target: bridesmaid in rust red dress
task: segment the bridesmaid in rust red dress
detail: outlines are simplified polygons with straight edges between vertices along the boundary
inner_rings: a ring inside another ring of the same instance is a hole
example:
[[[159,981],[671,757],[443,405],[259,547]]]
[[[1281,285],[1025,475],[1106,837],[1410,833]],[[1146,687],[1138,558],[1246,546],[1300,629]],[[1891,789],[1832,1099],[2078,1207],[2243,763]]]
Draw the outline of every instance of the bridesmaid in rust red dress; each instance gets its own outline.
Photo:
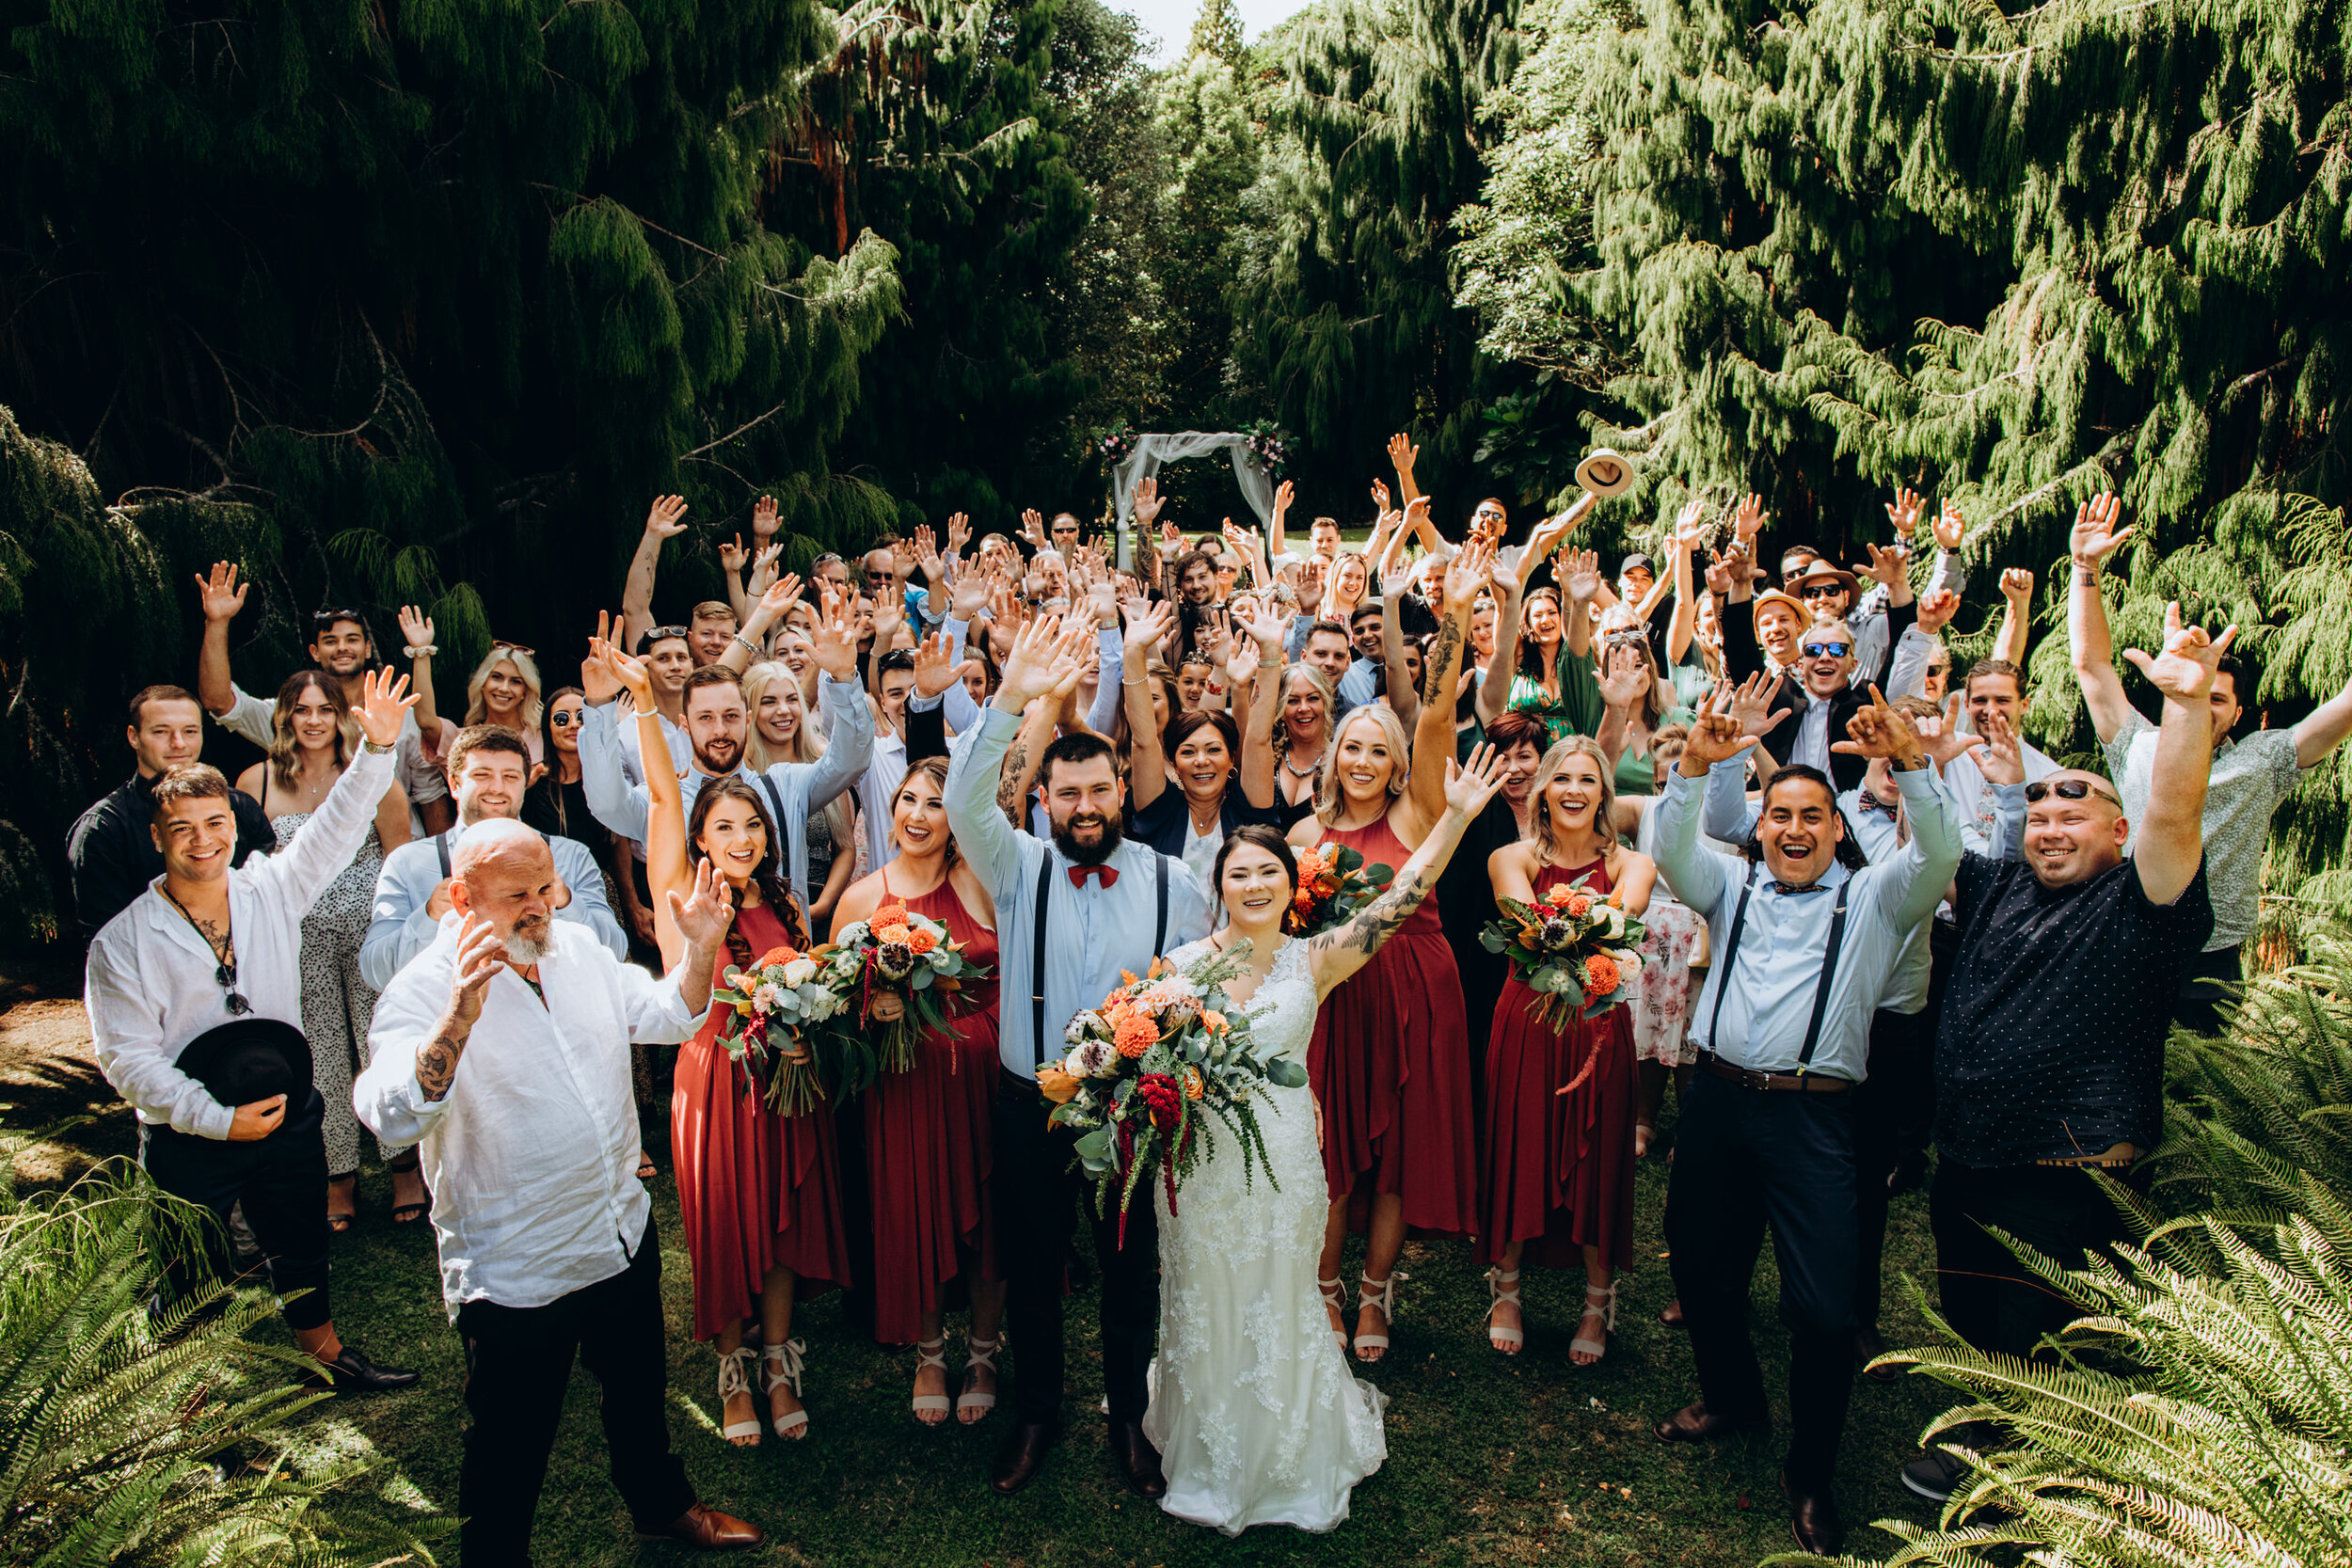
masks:
[[[1368,1232],[1354,1348],[1366,1363],[1386,1354],[1394,1313],[1394,1269],[1407,1228],[1438,1237],[1466,1238],[1476,1230],[1476,1183],[1468,1032],[1459,974],[1435,903],[1423,903],[1358,973],[1326,998],[1310,1048],[1309,1073],[1323,1114],[1325,1164],[1332,1199],[1318,1279],[1335,1333],[1343,1332],[1342,1247],[1350,1227]],[[1401,868],[1444,814],[1445,769],[1456,753],[1453,705],[1422,704],[1410,748],[1395,711],[1377,703],[1358,707],[1339,725],[1323,766],[1314,814],[1294,826],[1288,838],[1299,847],[1330,842],[1359,848],[1367,862]],[[1457,553],[1443,580],[1445,617],[1425,658],[1424,689],[1451,692],[1463,657],[1471,608],[1491,559],[1491,547],[1474,543]]]
[[[791,1337],[794,1300],[850,1282],[832,1106],[785,1118],[769,1108],[760,1090],[738,1071],[720,1035],[725,1015],[714,1012],[677,1056],[672,1105],[673,1155],[687,1249],[692,1271],[694,1334],[717,1349],[723,1438],[744,1448],[760,1441],[750,1373],[757,1362],[778,1437],[805,1437],[810,1419],[799,1398],[804,1342]],[[646,863],[665,964],[674,964],[684,948],[667,912],[665,889],[690,877],[693,858],[707,859],[730,888],[739,911],[728,938],[728,964],[744,968],[777,946],[806,949],[806,928],[783,876],[781,838],[757,790],[739,775],[706,780],[686,817],[642,663],[600,643],[597,654],[636,701],[648,792]],[[746,1343],[756,1322],[762,1348]]]
[[[1528,1011],[1536,995],[1515,975],[1507,979],[1494,1015],[1486,1072],[1486,1095],[1480,1140],[1483,1175],[1479,1257],[1489,1265],[1489,1341],[1503,1354],[1518,1354],[1524,1338],[1519,1282],[1523,1266],[1581,1270],[1586,1283],[1583,1316],[1570,1348],[1572,1361],[1586,1366],[1600,1360],[1613,1322],[1616,1272],[1631,1263],[1635,1062],[1628,1008],[1623,1005],[1558,1031]],[[1614,892],[1621,909],[1639,916],[1648,902],[1656,873],[1648,858],[1619,846],[1613,835],[1612,768],[1595,739],[1575,736],[1547,752],[1531,787],[1530,837],[1493,852],[1488,866],[1496,895],[1534,904],[1556,887],[1583,883],[1579,891],[1599,899]]]
[[[996,1401],[994,1363],[1007,1288],[997,1265],[989,1190],[993,1110],[1000,1068],[994,913],[990,893],[955,852],[944,803],[946,758],[933,755],[913,763],[892,799],[891,842],[898,859],[847,889],[836,911],[836,929],[893,903],[944,925],[969,959],[992,972],[947,1002],[953,1034],[927,1038],[911,1071],[883,1073],[866,1096],[867,1160],[874,1226],[875,1339],[884,1343],[915,1342],[919,1353],[911,1408],[922,1424],[944,1424],[949,1411],[943,1322],[952,1288],[961,1286],[972,1309],[966,1360],[954,1414],[966,1425],[981,1420]]]

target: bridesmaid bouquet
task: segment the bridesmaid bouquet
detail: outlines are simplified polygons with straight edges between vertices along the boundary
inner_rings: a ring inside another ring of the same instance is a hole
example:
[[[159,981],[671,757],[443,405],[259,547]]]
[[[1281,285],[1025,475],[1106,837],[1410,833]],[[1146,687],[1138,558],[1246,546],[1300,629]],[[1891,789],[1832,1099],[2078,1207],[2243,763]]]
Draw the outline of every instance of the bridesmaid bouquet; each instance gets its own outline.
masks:
[[[923,1036],[948,1028],[946,1001],[966,980],[985,978],[985,967],[966,958],[943,924],[909,911],[895,899],[878,908],[866,921],[853,922],[835,934],[834,945],[820,950],[824,960],[817,981],[836,997],[834,1029],[846,1055],[861,1057],[868,1078],[877,1063],[881,1071],[902,1072],[912,1069]],[[896,1018],[876,1019],[872,1008],[878,994],[896,996],[900,1003]]]
[[[1075,1150],[1079,1163],[1095,1183],[1098,1216],[1116,1190],[1122,1247],[1126,1217],[1135,1195],[1157,1174],[1175,1212],[1177,1190],[1201,1158],[1196,1131],[1203,1111],[1217,1116],[1241,1147],[1246,1183],[1253,1163],[1276,1182],[1251,1099],[1260,1083],[1295,1088],[1307,1083],[1304,1068],[1284,1058],[1263,1064],[1255,1057],[1248,1019],[1224,995],[1223,983],[1246,970],[1251,946],[1245,941],[1180,968],[1155,957],[1140,980],[1130,973],[1100,1007],[1079,1012],[1065,1028],[1066,1057],[1039,1069],[1040,1089],[1053,1107],[1048,1120],[1080,1130]]]
[[[1284,931],[1297,937],[1313,937],[1345,923],[1391,886],[1395,869],[1382,863],[1366,865],[1360,852],[1351,847],[1326,843],[1297,855],[1297,884],[1291,909],[1284,913]]]
[[[1629,998],[1642,963],[1637,950],[1647,932],[1642,920],[1625,913],[1617,892],[1603,895],[1590,890],[1586,879],[1553,887],[1535,905],[1506,898],[1498,900],[1504,916],[1480,934],[1486,950],[1508,955],[1514,974],[1536,995],[1529,1012],[1558,1033],[1579,1017],[1591,1020]]]
[[[825,1071],[810,1043],[815,1026],[835,1016],[843,1006],[840,995],[823,981],[825,959],[782,944],[760,956],[750,969],[729,967],[723,987],[713,991],[712,1005],[732,1009],[722,1037],[738,1069],[755,1085],[771,1109],[787,1117],[811,1112],[824,1093]]]

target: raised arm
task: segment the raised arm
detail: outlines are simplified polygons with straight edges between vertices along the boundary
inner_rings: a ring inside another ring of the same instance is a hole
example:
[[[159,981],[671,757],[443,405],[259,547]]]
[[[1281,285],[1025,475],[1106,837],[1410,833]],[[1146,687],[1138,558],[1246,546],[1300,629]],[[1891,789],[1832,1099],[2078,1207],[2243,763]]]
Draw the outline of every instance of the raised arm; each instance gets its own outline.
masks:
[[[749,620],[749,607],[742,578],[743,569],[750,560],[750,553],[743,546],[740,534],[737,534],[717,546],[717,552],[724,579],[727,601],[739,627]]]
[[[995,788],[1003,772],[1017,769],[1006,748],[1022,725],[1024,710],[1049,693],[1058,679],[1075,669],[1075,659],[1058,668],[1054,654],[1060,618],[1048,616],[1025,624],[1014,638],[1002,670],[999,689],[977,728],[955,742],[944,794],[950,826],[960,850],[999,903],[1009,898],[1022,863],[1021,837],[998,805]]]
[[[641,539],[628,570],[622,606],[623,624],[621,641],[624,649],[633,646],[652,626],[651,603],[660,555],[665,540],[683,531],[687,504],[680,495],[658,496],[651,505]]]
[[[2307,769],[2315,766],[2352,733],[2352,682],[2296,724],[2293,732],[2296,740],[2298,766]]]
[[[874,712],[856,682],[856,638],[849,597],[826,590],[819,613],[807,629],[812,660],[819,669],[818,700],[826,736],[825,752],[810,767],[808,809],[819,810],[860,781],[869,768],[875,738]]]
[[[405,695],[406,677],[375,669],[362,677],[362,699],[352,711],[367,745],[349,763],[326,798],[282,851],[261,862],[261,874],[273,879],[294,909],[306,911],[322,891],[351,863],[389,789],[397,791],[392,749],[402,731],[405,716],[416,699]]]
[[[638,740],[646,795],[645,862],[648,884],[652,892],[656,933],[665,970],[675,965],[683,954],[684,941],[669,919],[666,893],[691,886],[682,787],[670,761],[645,665],[602,638],[592,640],[591,654],[629,696],[636,709]]]
[[[1309,957],[1321,998],[1359,970],[1422,904],[1449,863],[1466,829],[1502,786],[1502,768],[1490,746],[1473,752],[1467,769],[1453,760],[1449,726],[1442,811],[1389,889],[1348,922],[1310,941]]]
[[[205,625],[199,653],[197,691],[202,705],[215,720],[227,721],[237,702],[231,673],[228,643],[229,625],[244,605],[250,584],[238,582],[238,569],[232,562],[215,562],[209,576],[199,575],[196,578]]]
[[[2164,697],[2164,708],[2143,816],[2136,827],[2133,852],[2144,894],[2153,904],[2169,906],[2188,888],[2202,861],[2202,810],[2208,787],[2213,750],[2209,696],[2220,660],[2236,635],[2234,625],[2210,639],[2201,626],[2184,626],[2178,602],[2169,605],[2164,649],[2156,657],[2130,648],[2124,653]]]
[[[1282,683],[1281,643],[1283,631],[1282,619],[1262,605],[1257,618],[1242,626],[1249,652],[1235,652],[1235,669],[1248,666],[1250,702],[1241,716],[1243,737],[1239,780],[1245,798],[1258,810],[1269,810],[1276,804],[1277,763],[1273,738]]]
[[[1164,600],[1146,605],[1140,601],[1130,602],[1123,641],[1120,689],[1129,729],[1130,797],[1133,809],[1138,812],[1152,805],[1168,784],[1161,735],[1154,721],[1148,674],[1148,654],[1172,632],[1175,618],[1172,604]]]
[[[1572,657],[1581,660],[1589,655],[1593,629],[1592,602],[1603,586],[1597,552],[1585,549],[1564,557],[1558,575],[1565,601],[1563,608],[1564,638],[1559,658],[1561,667],[1557,673],[1565,688],[1567,676],[1566,666]]]
[[[1447,770],[1455,753],[1454,703],[1452,696],[1469,642],[1469,627],[1478,590],[1486,579],[1492,564],[1492,545],[1474,541],[1456,553],[1442,579],[1443,619],[1424,661],[1424,694],[1413,734],[1412,771],[1408,787],[1421,821],[1434,826],[1446,813],[1450,800],[1449,782],[1455,776]]]
[[[787,574],[764,590],[748,613],[739,615],[741,630],[732,638],[717,662],[739,674],[748,668],[773,627],[802,597],[803,582],[797,575]]]
[[[1285,479],[1276,487],[1268,527],[1266,545],[1266,554],[1269,560],[1280,557],[1286,550],[1285,520],[1288,510],[1295,500],[1295,488],[1291,481]]]
[[[1515,676],[1522,622],[1525,557],[1508,566],[1497,563],[1490,579],[1498,603],[1494,648],[1487,660],[1486,678],[1479,684],[1475,709],[1482,725],[1492,723],[1506,708],[1510,687]]]
[[[2108,557],[2137,531],[2133,528],[2114,529],[2121,514],[2120,500],[2113,493],[2105,493],[2081,505],[2070,534],[2071,576],[2069,596],[2070,656],[2074,672],[2099,739],[2104,744],[2122,731],[2134,713],[2113,663],[2113,645],[2100,580]]]
[[[1700,504],[1694,500],[1682,514],[1669,546],[1671,582],[1676,603],[1665,640],[1668,662],[1678,665],[1684,662],[1695,632],[1697,601],[1694,592],[1692,562],[1704,533]]]
[[[2027,569],[2011,567],[2002,571],[1999,584],[2005,602],[2003,620],[1992,654],[1992,657],[2024,667],[2029,640],[2035,576]]]
[[[1409,571],[1398,576],[1392,587],[1384,581],[1382,594],[1382,640],[1381,686],[1391,706],[1408,735],[1415,733],[1422,705],[1420,691],[1413,687],[1404,653],[1402,601],[1410,575]]]
[[[436,624],[416,606],[403,606],[396,614],[416,701],[415,716],[427,754],[440,757],[444,744],[443,722],[437,712],[432,678],[432,659],[438,651],[434,642]]]
[[[1929,755],[1905,717],[1873,686],[1871,703],[1861,707],[1848,724],[1848,739],[1832,744],[1832,752],[1872,758],[1885,757],[1899,793],[1911,835],[1883,878],[1873,878],[1872,894],[1897,929],[1907,931],[1933,913],[1961,862],[1963,847],[1959,822],[1936,779]]]
[[[1415,477],[1418,450],[1405,432],[1391,436],[1388,445],[1388,452],[1398,480],[1398,500],[1407,504],[1422,496]]]
[[[1728,881],[1724,859],[1699,842],[1702,783],[1715,765],[1736,758],[1743,750],[1760,744],[1758,736],[1742,733],[1730,712],[1730,694],[1721,691],[1702,703],[1693,720],[1684,752],[1670,775],[1665,794],[1659,806],[1656,865],[1677,898],[1706,918],[1711,918],[1722,902]]]

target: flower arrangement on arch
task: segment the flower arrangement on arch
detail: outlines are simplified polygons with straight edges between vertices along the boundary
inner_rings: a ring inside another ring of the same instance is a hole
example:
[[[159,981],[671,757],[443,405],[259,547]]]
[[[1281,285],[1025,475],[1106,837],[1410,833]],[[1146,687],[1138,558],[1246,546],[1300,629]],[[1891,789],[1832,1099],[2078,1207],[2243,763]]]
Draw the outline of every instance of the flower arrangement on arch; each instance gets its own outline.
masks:
[[[1276,1182],[1251,1099],[1261,1083],[1296,1088],[1307,1082],[1304,1068],[1284,1058],[1263,1064],[1255,1055],[1248,1014],[1226,998],[1222,984],[1247,969],[1250,946],[1246,940],[1180,968],[1155,957],[1142,978],[1122,971],[1122,983],[1100,1006],[1076,1013],[1065,1028],[1066,1055],[1039,1069],[1039,1088],[1052,1108],[1048,1120],[1079,1130],[1076,1158],[1094,1184],[1098,1216],[1117,1194],[1121,1246],[1129,1205],[1157,1174],[1174,1212],[1179,1188],[1202,1157],[1197,1131],[1202,1113],[1216,1115],[1239,1144],[1247,1182],[1253,1165]]]
[[[811,1112],[827,1092],[828,1062],[819,1059],[824,1042],[817,1027],[839,1012],[842,999],[825,980],[826,958],[781,944],[759,957],[750,968],[729,967],[723,987],[713,991],[712,1006],[732,1009],[721,1036],[734,1064],[778,1114],[789,1117]]]
[[[1240,425],[1238,433],[1245,436],[1248,452],[1269,476],[1278,481],[1284,476],[1291,439],[1287,432],[1273,420],[1260,420]]]
[[[1343,924],[1391,887],[1395,869],[1379,862],[1367,865],[1360,851],[1349,846],[1325,843],[1297,854],[1297,882],[1291,908],[1284,912],[1284,932],[1295,937],[1313,937]]]
[[[1136,434],[1123,418],[1096,435],[1094,442],[1097,451],[1106,465],[1114,467],[1135,452]]]
[[[840,1037],[844,1058],[866,1053],[867,1071],[902,1072],[912,1069],[925,1036],[948,1032],[950,1000],[965,982],[986,977],[986,968],[966,958],[944,924],[910,911],[895,898],[838,932],[825,954],[819,982],[838,997],[833,1032]],[[876,1017],[875,1002],[885,995],[898,1002],[894,1017]]]
[[[1553,886],[1534,905],[1506,898],[1498,900],[1503,916],[1480,933],[1486,949],[1509,956],[1513,974],[1536,995],[1529,1012],[1558,1032],[1579,1016],[1591,1020],[1629,998],[1643,963],[1637,950],[1647,933],[1643,921],[1624,911],[1620,893],[1598,894],[1589,886],[1589,877]]]

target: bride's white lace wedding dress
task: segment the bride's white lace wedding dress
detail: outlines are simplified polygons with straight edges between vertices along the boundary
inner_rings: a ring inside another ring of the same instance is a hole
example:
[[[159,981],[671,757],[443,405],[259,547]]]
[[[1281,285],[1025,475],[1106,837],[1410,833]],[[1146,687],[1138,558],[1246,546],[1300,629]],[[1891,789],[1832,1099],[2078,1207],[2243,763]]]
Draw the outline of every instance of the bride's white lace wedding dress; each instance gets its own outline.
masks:
[[[1235,1535],[1253,1524],[1285,1524],[1315,1531],[1331,1529],[1348,1516],[1351,1488],[1383,1464],[1387,1451],[1381,1418],[1387,1396],[1350,1373],[1315,1286],[1328,1203],[1310,1087],[1261,1089],[1256,1113],[1279,1191],[1258,1169],[1248,1184],[1236,1142],[1214,1117],[1203,1117],[1204,1157],[1179,1193],[1175,1215],[1156,1185],[1162,1269],[1160,1340],[1144,1430],[1161,1452],[1168,1487],[1161,1507],[1179,1517]],[[1318,1006],[1304,942],[1285,938],[1272,969],[1246,1007],[1261,1060],[1285,1056],[1304,1067]],[[1183,965],[1207,950],[1201,942],[1172,955]]]

